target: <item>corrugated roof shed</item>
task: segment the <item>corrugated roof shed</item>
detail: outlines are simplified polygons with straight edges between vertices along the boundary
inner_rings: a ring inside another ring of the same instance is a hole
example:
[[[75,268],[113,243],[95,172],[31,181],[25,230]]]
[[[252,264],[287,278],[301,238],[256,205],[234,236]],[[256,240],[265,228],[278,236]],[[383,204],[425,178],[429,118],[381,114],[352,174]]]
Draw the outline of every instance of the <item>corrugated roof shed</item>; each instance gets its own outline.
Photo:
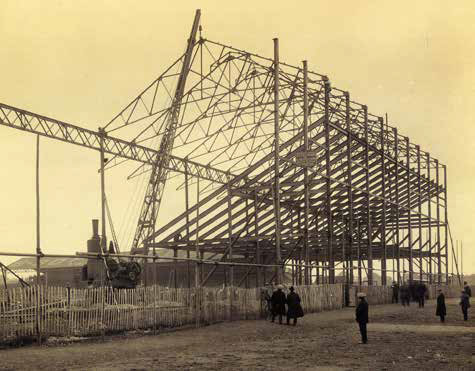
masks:
[[[57,258],[45,257],[41,259],[41,269],[65,268],[70,267],[81,267],[87,264],[87,259],[69,258]],[[26,257],[18,260],[7,266],[13,270],[36,270],[36,257]]]

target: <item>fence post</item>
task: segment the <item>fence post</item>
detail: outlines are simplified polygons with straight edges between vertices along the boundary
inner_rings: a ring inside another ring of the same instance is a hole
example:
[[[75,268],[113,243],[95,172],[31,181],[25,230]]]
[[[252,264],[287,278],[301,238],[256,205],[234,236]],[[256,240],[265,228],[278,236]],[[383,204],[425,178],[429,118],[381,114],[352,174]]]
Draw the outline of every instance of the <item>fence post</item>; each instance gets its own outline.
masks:
[[[71,288],[69,282],[67,284],[67,324],[67,332],[69,335],[71,326],[70,322],[71,310]]]
[[[154,320],[153,327],[153,332],[154,336],[156,334],[157,326],[157,287],[156,266],[156,260],[155,247],[154,249],[154,253],[152,262],[153,262],[154,275],[153,296],[154,300],[153,309],[153,322]]]
[[[105,297],[107,293],[106,294],[105,289],[107,289],[107,287],[101,286],[100,289],[102,302],[101,317],[101,336],[103,341],[105,337]]]
[[[36,324],[37,339],[38,345],[41,345],[42,340],[41,333],[41,301],[40,296],[41,292],[40,287],[40,260],[41,258],[39,254],[37,257],[37,271],[36,298],[36,318],[35,320]]]

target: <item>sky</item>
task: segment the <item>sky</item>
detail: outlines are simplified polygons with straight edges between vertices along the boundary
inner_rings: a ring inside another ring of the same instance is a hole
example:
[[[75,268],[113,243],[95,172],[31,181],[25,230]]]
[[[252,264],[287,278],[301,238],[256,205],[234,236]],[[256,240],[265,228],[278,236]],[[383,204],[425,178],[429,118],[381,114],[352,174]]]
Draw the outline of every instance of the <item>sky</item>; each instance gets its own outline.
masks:
[[[196,7],[202,10],[203,36],[235,47],[272,57],[274,36],[280,39],[280,60],[296,65],[307,59],[311,70],[328,75],[333,86],[350,91],[352,99],[368,106],[370,112],[382,116],[387,112],[390,124],[448,167],[448,189],[449,221],[454,240],[464,241],[464,272],[475,273],[475,238],[472,232],[475,185],[474,102],[475,94],[475,4],[465,0],[449,3],[442,1],[301,1],[297,3],[280,1],[195,1],[158,2],[154,1],[20,1],[0,0],[0,84],[0,102],[95,130],[106,123],[184,51]],[[90,219],[100,217],[99,156],[97,152],[48,139],[41,138],[41,244],[44,252],[72,254],[86,249],[86,241],[91,235]],[[0,214],[0,251],[33,252],[35,247],[35,136],[0,126],[0,203],[2,210]],[[130,235],[136,221],[130,211],[140,203],[139,180],[127,181],[128,168],[111,171],[107,176],[106,185],[120,236]],[[177,193],[163,204],[164,210],[172,210],[183,193]],[[13,259],[1,258],[4,263]]]

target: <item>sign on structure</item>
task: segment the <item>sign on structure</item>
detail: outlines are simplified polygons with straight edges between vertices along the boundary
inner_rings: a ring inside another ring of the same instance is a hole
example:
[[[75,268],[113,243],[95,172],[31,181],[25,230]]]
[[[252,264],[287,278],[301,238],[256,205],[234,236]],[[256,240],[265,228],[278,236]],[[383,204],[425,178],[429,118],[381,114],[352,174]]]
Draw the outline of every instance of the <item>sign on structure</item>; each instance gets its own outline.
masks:
[[[317,155],[315,151],[300,151],[302,152],[297,152],[294,157],[296,162],[300,165],[304,167],[311,167],[315,165],[317,161]]]

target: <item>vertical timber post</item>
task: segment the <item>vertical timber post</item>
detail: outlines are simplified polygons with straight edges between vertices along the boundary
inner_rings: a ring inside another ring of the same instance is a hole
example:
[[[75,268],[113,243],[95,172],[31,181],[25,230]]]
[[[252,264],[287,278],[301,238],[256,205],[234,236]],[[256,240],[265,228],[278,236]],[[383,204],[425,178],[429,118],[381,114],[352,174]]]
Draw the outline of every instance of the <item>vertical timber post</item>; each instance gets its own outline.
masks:
[[[433,284],[432,269],[432,220],[431,205],[432,201],[431,200],[432,196],[431,191],[431,187],[432,181],[431,183],[430,166],[430,154],[426,152],[427,175],[427,180],[428,184],[427,188],[428,210],[428,220],[429,218],[428,227],[428,233],[429,253],[428,258],[429,266],[428,264],[429,276],[429,284]]]
[[[99,128],[100,138],[100,166],[101,180],[100,178],[101,186],[101,226],[102,230],[101,247],[102,254],[105,254],[107,251],[106,228],[105,215],[105,171],[104,166],[105,168],[104,147],[104,138],[106,134],[104,128]],[[145,276],[146,278],[146,273]]]
[[[261,275],[262,267],[260,266],[261,262],[261,257],[260,244],[258,236],[259,236],[258,229],[258,213],[257,208],[258,206],[257,191],[254,191],[254,228],[256,239],[256,261],[258,265],[256,268],[256,287],[261,287]]]
[[[382,219],[381,246],[382,250],[381,265],[381,284],[385,287],[387,284],[387,258],[386,235],[386,197],[387,199],[386,190],[386,169],[385,165],[384,138],[384,121],[382,117],[379,117],[380,128],[381,132],[381,157],[382,189]]]
[[[199,196],[200,190],[200,179],[201,178],[197,177],[197,193],[196,197],[197,201],[196,206],[197,204],[196,211],[196,234],[195,251],[197,260],[195,266],[195,300],[196,304],[195,311],[195,323],[196,327],[200,327],[201,311],[201,288],[200,271],[201,267],[200,262],[201,257],[200,253],[199,242],[199,202],[200,194]]]
[[[351,128],[350,113],[350,99],[349,92],[344,92],[345,100],[345,117],[347,133],[347,174],[348,192],[349,214],[349,244],[348,248],[349,250],[350,270],[350,274],[349,283],[353,284],[354,280],[353,265],[353,242],[354,238],[353,233],[354,233],[353,228],[354,219],[353,218],[353,193],[352,186],[353,188],[352,179],[352,158],[351,154],[352,138]]]
[[[309,206],[310,203],[309,198],[309,188],[308,165],[309,158],[308,153],[309,149],[308,136],[308,70],[307,61],[303,61],[303,73],[304,77],[303,86],[304,100],[303,115],[304,137],[304,147],[306,162],[304,169],[304,237],[305,271],[305,285],[309,285],[311,282],[311,278],[309,281],[309,274],[310,272],[309,267],[310,263],[309,254]],[[299,272],[301,272],[301,259],[299,262]],[[299,273],[300,280],[298,284],[301,284],[301,274]]]
[[[418,190],[418,220],[419,250],[419,281],[422,282],[423,278],[423,256],[422,251],[423,247],[422,234],[422,207],[421,184],[421,159],[420,146],[418,145],[416,146],[417,156],[417,164],[418,184],[417,182]]]
[[[413,282],[413,259],[412,242],[412,238],[411,207],[411,195],[410,172],[410,145],[409,138],[407,137],[405,138],[406,144],[406,178],[407,184],[406,182],[407,188],[407,208],[408,230],[408,235],[409,257],[408,261],[409,277],[409,282]]]
[[[279,99],[279,78],[280,74],[279,63],[279,40],[274,37],[274,118],[274,185],[275,189],[274,193],[275,223],[275,234],[277,274],[277,283],[282,284],[281,248],[280,244],[281,236],[280,204],[280,182],[279,171],[280,159],[280,141],[279,137],[280,133],[280,113],[279,108],[280,104]]]
[[[39,159],[40,137],[41,136],[37,135],[36,150],[36,256],[36,312],[36,328],[38,345],[41,345],[42,339],[41,340],[40,309],[41,311],[40,302],[40,294],[41,290],[40,289],[41,279],[40,275],[41,263],[41,255],[40,224],[40,199],[39,176]]]
[[[325,194],[326,198],[325,202],[327,221],[327,245],[328,279],[328,283],[334,284],[335,273],[334,268],[333,243],[333,225],[331,205],[331,183],[330,152],[331,148],[330,137],[330,120],[329,116],[330,106],[330,95],[331,87],[328,78],[323,76],[324,86],[324,119],[325,141],[325,165],[326,183]]]
[[[189,238],[190,234],[189,219],[189,200],[188,169],[188,165],[189,164],[185,163],[185,197],[186,219],[186,224],[187,246],[186,254],[187,258],[187,286],[189,290],[191,287],[191,278],[190,255],[190,249]]]
[[[437,226],[436,230],[437,236],[436,234],[437,246],[437,282],[439,286],[441,283],[441,248],[440,223],[441,225],[440,216],[440,192],[439,187],[440,189],[439,182],[440,179],[439,174],[439,163],[437,159],[435,160],[436,174],[436,190],[437,194],[436,199],[436,210]]]
[[[445,234],[444,238],[445,248],[445,260],[446,272],[445,270],[446,276],[446,285],[448,282],[448,250],[449,252],[448,245],[448,209],[447,188],[447,172],[446,165],[443,165],[444,175],[444,216]]]
[[[231,198],[231,191],[230,184],[228,179],[227,189],[228,197],[227,206],[228,204],[228,232],[229,254],[229,259],[232,263],[233,258],[232,229],[232,214],[231,209],[232,205]],[[233,289],[234,283],[234,269],[233,265],[229,265],[229,283],[230,301],[230,305],[229,320],[232,321],[233,317],[233,297],[234,287]]]
[[[361,232],[360,219],[358,219],[357,222],[357,255],[358,263],[357,261],[358,277],[358,285],[361,286],[362,284],[362,270],[361,251]]]
[[[401,268],[400,264],[401,260],[400,245],[400,227],[399,223],[400,213],[399,186],[399,152],[398,133],[396,128],[393,128],[393,132],[395,137],[394,144],[394,149],[395,157],[394,155],[395,165],[395,200],[396,208],[395,206],[396,230],[395,236],[396,234],[397,262],[397,282],[400,286],[404,281],[404,277],[401,277]]]
[[[368,124],[368,111],[367,106],[363,106],[364,116],[364,125],[365,147],[365,182],[366,204],[367,216],[366,220],[367,224],[367,239],[368,237],[367,246],[367,263],[368,268],[367,275],[368,286],[373,285],[373,270],[372,247],[372,237],[371,214],[370,200],[369,177],[369,142],[368,133],[369,129]]]

